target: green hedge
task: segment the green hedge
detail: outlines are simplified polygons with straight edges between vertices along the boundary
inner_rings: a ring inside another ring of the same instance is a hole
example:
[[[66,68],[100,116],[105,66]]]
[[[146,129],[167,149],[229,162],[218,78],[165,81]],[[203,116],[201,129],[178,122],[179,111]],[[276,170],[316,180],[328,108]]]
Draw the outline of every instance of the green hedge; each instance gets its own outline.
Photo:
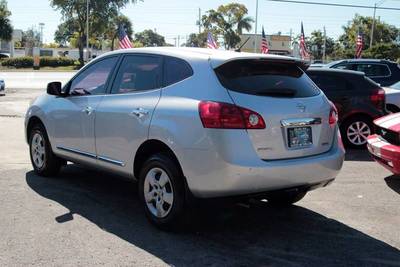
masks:
[[[40,66],[43,67],[51,67],[70,66],[74,66],[75,64],[75,60],[69,58],[61,57],[40,57]],[[33,67],[33,57],[20,57],[18,58],[11,58],[2,60],[1,63],[2,66],[18,68],[26,68]]]

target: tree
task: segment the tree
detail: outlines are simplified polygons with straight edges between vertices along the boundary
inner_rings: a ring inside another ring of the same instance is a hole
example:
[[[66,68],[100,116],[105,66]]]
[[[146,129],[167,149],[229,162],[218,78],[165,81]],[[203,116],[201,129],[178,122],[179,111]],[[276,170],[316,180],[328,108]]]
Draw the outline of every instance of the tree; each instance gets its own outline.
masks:
[[[0,39],[7,41],[10,41],[12,38],[13,28],[10,21],[11,12],[9,11],[7,7],[7,3],[5,0],[1,0],[0,3]]]
[[[107,39],[112,41],[111,42],[111,50],[114,50],[114,44],[118,34],[118,30],[120,26],[124,28],[127,34],[129,39],[132,40],[133,30],[133,28],[131,20],[127,17],[123,15],[119,15],[111,20],[107,28],[106,35]]]
[[[184,46],[189,47],[204,47],[206,46],[207,38],[207,32],[203,32],[199,34],[194,33],[190,34],[187,41],[184,45]]]
[[[64,20],[64,23],[70,22],[73,26],[73,32],[78,34],[77,45],[79,49],[79,60],[81,65],[84,65],[83,54],[83,50],[86,38],[90,38],[86,34],[87,6],[86,7],[87,0],[50,0],[51,6],[57,10],[60,10]],[[112,19],[118,16],[118,10],[130,2],[136,3],[138,0],[89,0],[89,27],[94,32],[100,32],[105,33],[107,26]],[[63,36],[65,34],[61,31],[59,36]],[[69,25],[64,25],[64,27],[69,27]]]
[[[25,31],[22,31],[22,45],[27,48],[32,48],[39,45],[40,43],[41,36],[40,32],[33,27],[32,27]]]
[[[368,49],[370,42],[370,35],[372,26],[373,18],[371,17],[367,17],[356,14],[352,21],[349,22],[347,26],[343,26],[344,34],[339,37],[339,40],[346,49],[355,49],[357,37],[359,29],[362,32],[364,41],[364,49]],[[385,43],[393,43],[399,35],[400,30],[394,26],[380,21],[376,21],[375,25],[374,36],[374,44]]]
[[[140,32],[135,34],[135,41],[139,42],[144,45],[142,46],[149,47],[160,46],[164,46],[166,45],[165,38],[150,29]]]
[[[324,36],[321,30],[316,30],[311,33],[311,37],[308,39],[307,44],[314,59],[322,59],[323,55]],[[328,55],[332,54],[334,47],[335,42],[332,38],[328,37],[326,37],[326,55]]]
[[[230,49],[235,47],[240,41],[240,33],[241,35],[244,29],[249,31],[253,28],[251,24],[255,21],[250,17],[246,16],[248,12],[248,10],[245,5],[236,3],[230,3],[232,4],[223,5],[219,6],[217,10],[212,9],[206,12],[206,15],[203,15],[202,20],[202,24],[206,31],[210,31],[215,35],[222,35],[224,39],[225,47],[226,49]]]

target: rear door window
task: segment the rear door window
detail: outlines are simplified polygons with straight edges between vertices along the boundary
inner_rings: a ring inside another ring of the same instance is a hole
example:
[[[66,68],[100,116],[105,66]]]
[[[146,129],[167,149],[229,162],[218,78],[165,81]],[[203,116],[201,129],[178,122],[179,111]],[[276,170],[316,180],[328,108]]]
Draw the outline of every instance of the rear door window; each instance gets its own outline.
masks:
[[[120,66],[120,68],[116,76],[112,90],[112,94],[121,94],[134,92],[139,91],[150,90],[160,88],[160,75],[162,67],[162,62],[161,58],[157,56],[139,55],[128,55],[124,57],[124,58]]]
[[[331,75],[322,74],[314,73],[308,73],[309,77],[313,80],[318,87],[325,92],[345,91],[352,90],[352,84],[349,83],[345,78],[337,76]]]
[[[172,57],[165,57],[164,70],[164,86],[167,86],[176,83],[185,79],[193,75],[193,71],[189,64],[185,61],[181,59]]]
[[[383,64],[356,64],[355,67],[356,67],[355,70],[359,71],[364,72],[366,76],[371,77],[383,77],[390,76],[390,72],[389,67]]]
[[[222,85],[226,88],[230,90],[242,93],[262,96],[283,97],[296,97],[300,98],[318,95],[320,91],[310,79],[299,67],[294,64],[278,62],[273,62],[266,60],[236,60],[227,63],[215,69],[215,71]]]

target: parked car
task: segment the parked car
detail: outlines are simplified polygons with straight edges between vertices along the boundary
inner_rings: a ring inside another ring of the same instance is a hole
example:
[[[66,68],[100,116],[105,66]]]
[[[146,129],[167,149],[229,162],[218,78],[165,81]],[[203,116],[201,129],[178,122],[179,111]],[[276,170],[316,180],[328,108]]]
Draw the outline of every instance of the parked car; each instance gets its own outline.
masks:
[[[376,134],[372,135],[368,138],[368,144],[367,146],[370,153],[376,161],[390,171],[395,174],[400,174],[400,113],[396,113],[378,119],[374,121],[377,130]]]
[[[327,68],[343,69],[347,70],[351,70],[364,72],[366,76],[370,78],[382,86],[390,86],[399,81],[400,81],[400,65],[394,62],[386,60],[372,59],[346,59],[332,62],[326,65]]]
[[[49,83],[46,94],[35,100],[27,111],[25,125],[33,168],[37,174],[45,176],[56,175],[67,160],[126,176],[138,180],[139,194],[147,216],[151,222],[161,227],[170,227],[180,220],[189,197],[206,198],[240,196],[266,199],[272,204],[282,205],[293,203],[303,198],[308,191],[331,183],[342,167],[344,152],[337,126],[337,114],[333,106],[303,71],[308,67],[304,62],[287,57],[218,51],[207,49],[143,48],[116,51],[97,57],[81,70],[62,88],[59,82]]]
[[[4,80],[0,78],[0,95],[5,95],[5,84]]]
[[[335,105],[338,111],[339,117],[339,123],[343,139],[346,145],[350,147],[357,148],[365,147],[368,135],[375,133],[372,121],[377,118],[382,117],[385,113],[385,92],[380,86],[370,79],[366,77],[364,73],[360,72],[341,70],[320,68],[310,69],[306,70],[309,76]]]
[[[388,87],[383,87],[384,91],[385,89],[386,101],[386,109],[391,112],[394,113],[400,112],[400,82],[398,82]]]

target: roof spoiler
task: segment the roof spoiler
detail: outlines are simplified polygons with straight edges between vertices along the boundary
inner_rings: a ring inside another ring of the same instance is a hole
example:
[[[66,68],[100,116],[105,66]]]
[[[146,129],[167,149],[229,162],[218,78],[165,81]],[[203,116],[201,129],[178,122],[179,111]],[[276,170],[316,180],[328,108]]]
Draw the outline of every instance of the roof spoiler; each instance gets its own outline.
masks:
[[[260,58],[260,60],[263,60],[271,62],[282,63],[291,63],[296,65],[304,71],[305,71],[310,67],[310,63],[307,61],[299,59],[293,58],[287,58],[283,59],[271,58],[272,59],[264,58]]]
[[[227,63],[238,60],[256,60],[267,61],[273,63],[285,63],[294,64],[300,68],[304,71],[305,71],[309,68],[310,64],[310,63],[304,60],[288,57],[281,57],[283,58],[275,57],[270,57],[272,58],[264,57],[240,57],[236,58],[233,58],[225,61],[219,64],[214,65],[214,68],[217,68]]]

